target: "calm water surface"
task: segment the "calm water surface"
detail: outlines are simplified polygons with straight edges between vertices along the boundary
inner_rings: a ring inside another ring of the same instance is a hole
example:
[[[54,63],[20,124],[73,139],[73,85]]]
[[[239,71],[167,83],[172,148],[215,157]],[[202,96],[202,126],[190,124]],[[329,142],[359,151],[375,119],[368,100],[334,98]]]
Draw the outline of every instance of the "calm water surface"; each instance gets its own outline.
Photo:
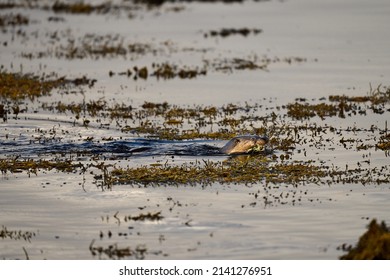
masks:
[[[68,159],[85,164],[102,161],[116,166],[133,167],[158,163],[181,164],[203,160],[224,161],[230,157],[211,152],[226,143],[221,140],[205,140],[171,141],[123,132],[112,122],[105,126],[96,122],[86,127],[71,114],[42,110],[42,104],[69,103],[103,99],[109,104],[124,104],[135,108],[146,102],[168,103],[183,106],[223,106],[227,104],[259,104],[257,115],[281,114],[286,111],[275,108],[294,102],[296,97],[317,101],[330,95],[366,95],[372,87],[390,84],[390,17],[390,5],[386,0],[328,1],[289,0],[258,2],[247,1],[237,4],[209,3],[166,3],[156,8],[85,14],[54,13],[50,10],[18,8],[0,10],[0,15],[20,13],[29,17],[29,25],[2,27],[7,31],[0,34],[0,56],[3,71],[42,74],[54,73],[72,79],[84,76],[97,80],[93,87],[78,87],[71,93],[60,91],[34,101],[24,100],[19,105],[27,110],[17,116],[9,113],[7,121],[0,123],[0,158]],[[29,240],[10,238],[0,239],[0,259],[25,259],[27,253],[30,259],[110,259],[107,253],[98,254],[96,248],[117,248],[146,249],[148,253],[125,258],[170,259],[336,259],[343,253],[336,248],[343,243],[354,244],[372,218],[390,223],[390,184],[316,184],[304,182],[296,185],[225,184],[140,187],[127,185],[115,185],[109,190],[102,187],[96,171],[71,173],[41,170],[37,174],[19,173],[3,173],[0,179],[0,225],[10,230],[35,233]],[[306,143],[291,152],[291,160],[311,160],[316,164],[332,164],[342,170],[359,166],[372,170],[389,165],[389,157],[384,151],[377,149],[359,150],[353,143],[347,147],[340,144],[340,136],[329,134],[328,143],[320,147]],[[344,137],[362,139],[363,143],[375,145],[390,118],[388,103],[383,113],[321,119],[315,118],[305,121],[288,120],[289,124],[333,126],[342,131]],[[108,72],[118,73],[132,68],[167,62],[188,68],[207,69],[207,75],[194,78],[165,80],[150,76],[145,80],[117,74],[110,76]],[[123,55],[92,56],[70,59],[65,57],[65,48],[72,40],[77,46],[96,41],[108,44],[144,44],[145,52]],[[262,64],[267,58],[271,61],[264,70],[217,69],[236,57]],[[243,27],[261,29],[262,33],[221,37],[204,36],[212,30]],[[159,212],[163,219],[136,221],[125,217]],[[272,154],[279,157],[282,152],[275,150]],[[49,21],[49,17],[58,17],[58,21]],[[92,142],[84,141],[89,137],[95,138]],[[52,132],[44,137],[41,131]],[[112,141],[99,141],[111,137]],[[262,197],[271,198],[266,203]],[[151,117],[150,121],[161,122]],[[351,127],[360,128],[352,132]]]

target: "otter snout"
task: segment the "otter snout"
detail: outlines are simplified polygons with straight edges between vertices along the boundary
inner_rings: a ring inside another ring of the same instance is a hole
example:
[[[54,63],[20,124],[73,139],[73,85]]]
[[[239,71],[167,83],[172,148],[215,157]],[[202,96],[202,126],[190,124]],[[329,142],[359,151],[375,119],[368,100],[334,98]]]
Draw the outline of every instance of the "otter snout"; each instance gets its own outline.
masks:
[[[253,152],[259,152],[263,150],[263,146],[267,144],[269,140],[267,136],[247,135],[243,135],[245,136],[238,136],[233,138],[223,147],[219,150],[223,153],[231,155],[232,154],[241,154]]]

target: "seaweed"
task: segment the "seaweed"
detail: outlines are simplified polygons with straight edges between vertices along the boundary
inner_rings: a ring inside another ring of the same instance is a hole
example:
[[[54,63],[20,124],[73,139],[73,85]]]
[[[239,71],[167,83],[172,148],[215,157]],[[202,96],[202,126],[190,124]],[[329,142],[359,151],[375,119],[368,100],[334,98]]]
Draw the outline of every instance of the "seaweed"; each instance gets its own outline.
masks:
[[[208,37],[209,36],[214,37],[219,36],[223,38],[234,35],[241,35],[245,37],[249,35],[250,34],[256,35],[262,32],[262,31],[263,30],[254,28],[255,29],[243,28],[223,28],[220,30],[212,30],[207,33],[204,34],[204,37]]]
[[[374,90],[371,90],[369,94],[365,96],[330,95],[329,98],[330,104],[324,102],[317,104],[311,104],[307,102],[303,103],[297,102],[287,104],[287,114],[288,116],[298,120],[309,119],[315,117],[319,117],[324,120],[327,117],[339,116],[341,118],[345,118],[348,113],[349,116],[358,114],[363,115],[367,114],[368,109],[377,114],[383,114],[385,110],[384,105],[390,102],[390,89],[379,86]],[[372,103],[368,106],[362,108],[361,103],[366,103],[368,102]],[[307,101],[305,100],[297,100],[300,101]]]
[[[0,98],[7,100],[12,100],[14,101],[26,99],[34,100],[42,96],[46,96],[51,94],[52,90],[63,87],[66,85],[79,86],[84,85],[88,85],[90,88],[93,87],[96,81],[95,79],[90,79],[85,76],[73,79],[66,79],[66,77],[55,78],[44,76],[40,77],[29,73],[25,74],[17,73],[9,73],[4,71],[0,71]]]
[[[345,260],[390,260],[390,229],[386,225],[384,221],[379,224],[374,218],[368,226],[367,230],[359,239],[358,243],[354,246],[348,246],[345,244],[337,248],[343,250],[347,252],[346,254],[341,256],[340,259]]]
[[[17,230],[10,230],[6,228],[3,224],[0,233],[0,238],[2,239],[6,239],[8,238],[14,240],[18,240],[22,239],[26,241],[31,242],[31,238],[35,237],[36,236],[36,232]]]
[[[51,79],[47,80],[29,74],[9,73],[1,71],[0,74],[0,98],[16,100],[27,98],[33,100],[38,97],[49,94],[53,89],[61,86],[64,82],[64,78]]]
[[[187,67],[180,68],[179,66],[172,64],[167,63],[159,64],[153,63],[151,69],[146,66],[138,67],[140,66],[134,66],[133,71],[129,69],[125,71],[120,72],[116,73],[112,71],[109,71],[110,78],[116,74],[129,77],[133,76],[133,79],[136,80],[139,78],[146,80],[150,76],[156,77],[158,79],[162,79],[167,80],[176,78],[185,79],[191,79],[196,77],[200,75],[206,75],[207,71],[204,69],[200,70],[197,68],[191,69]]]
[[[335,116],[340,113],[341,116],[340,110],[342,110],[340,106],[323,103],[317,104],[311,105],[313,104],[304,103],[304,104],[295,102],[297,103],[290,104],[287,105],[287,112],[288,116],[293,118],[296,119],[309,119],[313,117],[317,116],[323,119],[330,116]]]
[[[376,145],[377,148],[382,150],[386,151],[390,150],[390,134],[386,134],[382,136],[381,135],[380,139]]]
[[[308,101],[302,98],[293,103],[281,106],[261,116],[257,112],[263,109],[261,104],[228,104],[221,106],[180,106],[163,102],[145,102],[137,107],[121,104],[111,104],[104,99],[85,101],[78,103],[74,102],[66,104],[61,101],[53,104],[41,103],[42,109],[74,115],[74,125],[103,127],[104,119],[108,123],[104,128],[114,125],[124,133],[134,134],[147,138],[174,140],[201,139],[210,139],[227,140],[238,135],[247,134],[267,135],[270,140],[265,150],[259,151],[255,157],[228,162],[204,163],[196,161],[182,165],[154,164],[131,168],[86,166],[70,161],[64,162],[57,159],[53,161],[14,160],[0,160],[0,169],[3,173],[10,172],[24,172],[36,174],[39,169],[49,170],[54,169],[64,172],[71,172],[78,169],[83,170],[91,167],[100,169],[104,174],[103,186],[110,188],[115,184],[146,185],[160,185],[164,184],[175,185],[185,184],[194,185],[206,185],[216,183],[273,184],[304,184],[308,183],[323,184],[382,184],[390,182],[389,166],[370,166],[370,160],[366,159],[358,162],[354,167],[343,168],[332,165],[327,166],[325,161],[295,161],[296,156],[300,153],[305,157],[311,149],[334,150],[337,146],[349,150],[363,151],[375,148],[382,150],[387,154],[389,149],[389,136],[386,123],[384,130],[374,126],[369,129],[361,129],[354,127],[343,129],[312,123],[298,124],[290,120],[305,120],[317,117],[324,119],[328,117],[345,118],[363,110],[370,110],[372,102],[386,111],[388,90],[379,88],[363,105],[351,97],[331,98],[330,104],[323,102]],[[7,104],[0,106],[0,114],[5,121],[12,111],[16,118],[28,110],[18,105],[11,106]],[[94,84],[88,79],[84,77],[67,81],[64,77],[61,82],[70,82],[74,84]],[[52,135],[53,131],[38,130],[42,136],[31,140],[45,139],[45,134]],[[351,132],[368,134],[369,139],[356,138]],[[102,140],[86,137],[82,141],[94,142]],[[94,158],[105,158],[104,153],[99,152]],[[112,155],[112,160],[118,156]],[[366,162],[369,166],[363,167]],[[138,68],[134,71],[140,72]]]
[[[138,245],[133,249],[130,247],[126,247],[120,248],[117,244],[109,245],[109,246],[105,248],[101,246],[94,246],[95,240],[92,240],[91,245],[90,243],[89,249],[93,257],[94,256],[99,256],[100,258],[104,255],[110,259],[122,259],[126,257],[133,257],[136,259],[144,259],[146,254],[148,253],[148,252],[147,248],[143,245]]]
[[[52,6],[52,10],[56,13],[62,13],[83,14],[89,14],[93,12],[108,12],[111,6],[109,3],[105,4],[97,5],[88,4],[81,1],[80,1],[76,3],[65,3],[60,1],[56,1]]]
[[[161,211],[157,211],[159,212],[151,213],[149,212],[145,214],[141,213],[137,215],[133,215],[125,216],[124,220],[126,221],[124,222],[131,221],[158,221],[164,218],[161,214]]]
[[[10,14],[0,15],[0,27],[14,26],[27,25],[29,24],[29,19],[27,16],[17,13],[19,14],[12,14],[12,13]]]
[[[152,185],[209,185],[216,182],[223,184],[230,183],[237,183],[252,184],[261,182],[277,184],[282,183],[293,184],[304,180],[311,181],[317,181],[317,177],[323,177],[327,174],[319,168],[308,163],[302,163],[298,162],[289,164],[277,164],[270,166],[266,158],[253,157],[242,161],[239,160],[230,162],[227,164],[222,162],[200,161],[193,163],[185,163],[178,166],[174,166],[166,164],[162,165],[157,165],[143,166],[135,168],[114,168],[110,174],[113,183],[122,184],[128,184],[145,186]]]
[[[37,174],[38,170],[42,169],[43,170],[50,170],[54,169],[63,172],[71,172],[84,166],[80,163],[74,163],[70,160],[58,161],[38,160],[34,160],[30,159],[22,160],[15,158],[13,159],[0,159],[0,170],[4,175],[8,172],[15,173],[19,173],[25,171],[30,174],[30,173]]]

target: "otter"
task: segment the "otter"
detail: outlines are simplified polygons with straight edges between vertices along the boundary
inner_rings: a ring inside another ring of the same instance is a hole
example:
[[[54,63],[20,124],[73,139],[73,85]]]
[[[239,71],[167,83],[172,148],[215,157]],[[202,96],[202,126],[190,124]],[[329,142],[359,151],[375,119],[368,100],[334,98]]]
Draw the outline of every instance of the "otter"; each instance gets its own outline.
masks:
[[[242,136],[238,136],[233,138],[224,146],[220,149],[220,152],[230,155],[238,154],[242,154],[255,152],[259,152],[263,150],[265,145],[267,144],[269,140],[267,136],[248,135],[244,135]]]

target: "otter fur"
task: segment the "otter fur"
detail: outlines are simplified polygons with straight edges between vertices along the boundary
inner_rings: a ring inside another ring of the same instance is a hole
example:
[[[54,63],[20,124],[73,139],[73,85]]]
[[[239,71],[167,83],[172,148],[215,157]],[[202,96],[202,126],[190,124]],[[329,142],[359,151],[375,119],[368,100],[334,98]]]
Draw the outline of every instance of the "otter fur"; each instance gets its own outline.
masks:
[[[268,137],[264,136],[250,135],[242,135],[244,136],[239,136],[232,138],[229,142],[228,140],[227,144],[220,149],[221,152],[230,155],[238,154],[242,154],[254,152],[258,152],[262,151],[264,147],[268,142],[269,141]]]

